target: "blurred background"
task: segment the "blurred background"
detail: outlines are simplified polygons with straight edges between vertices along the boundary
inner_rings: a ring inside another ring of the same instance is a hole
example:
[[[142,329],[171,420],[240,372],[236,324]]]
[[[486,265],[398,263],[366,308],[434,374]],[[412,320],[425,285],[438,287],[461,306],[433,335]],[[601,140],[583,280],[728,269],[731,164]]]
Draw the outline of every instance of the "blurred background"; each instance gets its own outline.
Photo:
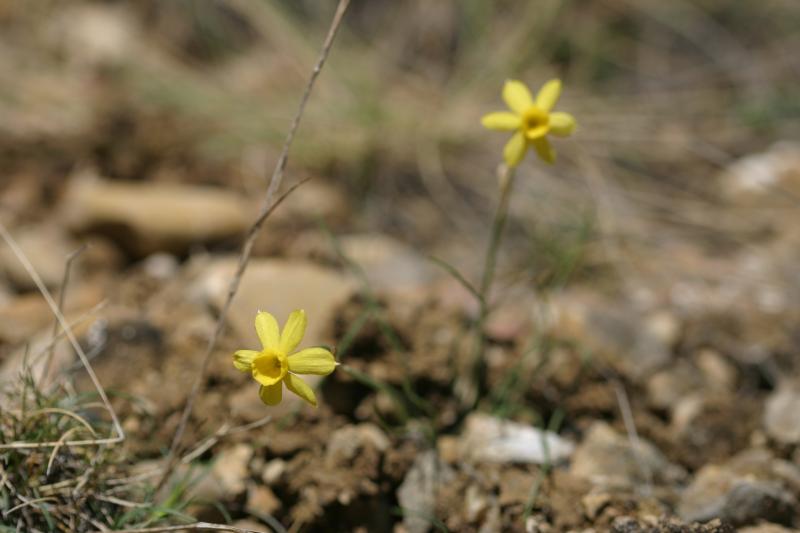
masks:
[[[466,459],[443,452],[464,426],[451,392],[468,325],[477,311],[467,292],[427,256],[440,258],[474,281],[480,274],[498,189],[496,173],[506,136],[479,127],[482,114],[502,108],[501,87],[511,77],[536,88],[555,76],[565,83],[558,107],[579,121],[575,137],[555,140],[558,162],[550,167],[530,157],[519,167],[498,274],[496,312],[490,322],[489,388],[478,410],[536,425],[561,416],[567,437],[581,447],[601,419],[624,443],[632,428],[619,409],[632,402],[634,425],[681,474],[658,463],[643,481],[637,452],[623,491],[627,507],[610,496],[604,508],[706,521],[719,515],[735,525],[767,520],[797,526],[798,483],[765,475],[781,491],[778,515],[728,516],[691,506],[698,492],[638,497],[642,484],[694,486],[697,471],[755,446],[790,464],[800,441],[800,394],[794,386],[800,303],[800,4],[795,0],[542,0],[535,2],[472,0],[353,0],[304,116],[288,162],[286,185],[308,178],[266,223],[212,366],[191,432],[199,440],[226,421],[252,422],[267,414],[252,385],[230,367],[229,351],[256,346],[251,317],[257,309],[271,310],[281,322],[296,307],[310,312],[309,344],[346,345],[356,368],[398,386],[410,382],[435,408],[433,446],[418,437],[381,396],[339,374],[322,384],[320,409],[311,414],[290,404],[285,440],[264,429],[212,448],[201,458],[207,465],[225,459],[202,496],[220,505],[196,505],[193,515],[259,521],[259,509],[298,529],[335,530],[447,527],[453,530],[531,530],[531,518],[556,529],[611,523],[623,513],[576,511],[558,499],[606,489],[549,483],[530,501],[539,466],[500,467],[500,481],[477,481],[463,470]],[[125,465],[159,460],[167,446],[221,304],[244,233],[252,222],[336,5],[318,0],[0,1],[0,218],[66,311],[126,423]],[[51,384],[68,375],[78,391],[90,387],[67,344],[60,343],[48,364],[52,313],[9,247],[0,248],[0,376],[13,383],[31,353],[36,379]],[[431,445],[460,482],[434,488],[439,504],[412,520],[398,491]],[[379,325],[352,328],[378,304],[405,346],[383,339]],[[582,480],[626,468],[606,465],[575,473],[577,458],[568,473]],[[463,510],[456,496],[473,485],[479,511]],[[360,455],[330,445],[354,440],[362,444]],[[314,466],[313,453],[327,454],[323,466]]]

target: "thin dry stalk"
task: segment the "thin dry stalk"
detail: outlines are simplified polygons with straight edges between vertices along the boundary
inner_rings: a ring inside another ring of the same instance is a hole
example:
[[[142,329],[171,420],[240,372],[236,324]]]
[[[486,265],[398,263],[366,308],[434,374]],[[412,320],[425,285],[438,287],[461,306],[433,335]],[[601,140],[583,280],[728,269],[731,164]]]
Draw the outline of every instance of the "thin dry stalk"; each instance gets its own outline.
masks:
[[[157,486],[157,490],[162,487],[177,464],[177,453],[197,396],[201,389],[212,354],[225,323],[230,306],[236,294],[250,258],[255,240],[264,222],[285,197],[295,189],[297,185],[276,200],[275,196],[282,183],[289,151],[315,82],[324,65],[350,0],[339,0],[338,5],[317,61],[306,86],[297,111],[291,124],[280,155],[271,177],[267,191],[258,216],[248,231],[239,259],[237,270],[230,283],[226,300],[221,310],[213,333],[210,338],[205,350],[200,368],[192,387],[168,452],[165,470]]]
[[[641,456],[641,443],[635,425],[632,411],[628,397],[624,387],[617,379],[612,378],[610,381],[614,389],[628,438],[630,442],[634,459],[645,481],[643,489],[644,494],[649,495],[652,491],[652,481],[653,475],[649,466]]]
[[[36,364],[40,358],[48,354],[55,346],[58,342],[66,336],[66,332],[62,330],[52,337],[48,344],[43,347],[34,355],[30,359],[32,365]],[[94,316],[108,304],[108,300],[103,300],[87,311],[78,317],[69,324],[71,329],[81,325]],[[43,373],[40,380],[40,384],[44,382],[45,373]]]
[[[41,278],[21,248],[2,222],[0,222],[0,236],[7,244],[32,279],[58,321],[60,326],[66,334],[70,343],[77,354],[91,380],[112,420],[113,429],[117,436],[105,438],[79,441],[32,443],[18,442],[6,444],[0,444],[0,449],[38,448],[56,446],[98,445],[119,443],[125,439],[125,434],[117,415],[83,349],[78,342],[73,332]]]
[[[200,444],[193,450],[185,455],[181,459],[181,463],[188,464],[201,455],[216,444],[222,439],[229,435],[251,430],[265,425],[271,421],[271,414],[254,422],[244,425],[231,428],[227,423],[223,424],[215,433]]]
[[[67,288],[69,283],[72,266],[74,262],[86,249],[88,245],[84,244],[72,252],[67,256],[59,295],[58,306],[59,311],[63,313],[65,304]],[[47,354],[42,373],[40,377],[40,383],[45,383],[49,373],[57,342],[59,330],[59,322],[55,319],[53,326],[51,335],[52,339],[47,349]]]

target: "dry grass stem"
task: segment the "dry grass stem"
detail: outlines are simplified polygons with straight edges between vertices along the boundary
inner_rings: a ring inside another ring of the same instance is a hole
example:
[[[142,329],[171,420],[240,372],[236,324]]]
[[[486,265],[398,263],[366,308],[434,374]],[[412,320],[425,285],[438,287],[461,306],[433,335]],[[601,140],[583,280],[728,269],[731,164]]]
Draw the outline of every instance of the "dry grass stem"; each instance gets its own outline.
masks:
[[[40,448],[45,447],[66,445],[70,446],[81,445],[98,445],[119,443],[125,439],[125,434],[117,415],[106,394],[83,349],[78,342],[73,332],[52,296],[33,266],[14,238],[8,231],[4,224],[0,223],[0,236],[7,244],[15,256],[20,262],[44,298],[65,333],[83,365],[112,420],[113,429],[117,436],[88,440],[63,442],[57,441],[34,443],[22,443],[0,444],[0,449]]]
[[[340,0],[321,50],[320,55],[306,86],[297,111],[292,122],[277,163],[271,177],[267,191],[258,216],[248,231],[240,255],[236,273],[230,283],[226,300],[221,310],[213,333],[210,338],[203,356],[201,366],[194,382],[171,443],[164,472],[156,487],[160,489],[175,467],[177,453],[197,396],[200,391],[212,354],[225,323],[230,306],[236,294],[250,258],[257,234],[268,217],[293,190],[304,182],[300,182],[275,200],[275,195],[281,186],[290,148],[315,82],[326,60],[350,0]]]
[[[72,266],[75,260],[87,249],[87,245],[83,244],[67,256],[62,280],[59,293],[58,306],[59,311],[63,313],[65,304],[67,288],[68,288]],[[55,351],[55,347],[59,338],[59,322],[55,319],[53,326],[51,335],[52,339],[47,348],[47,356],[42,373],[40,377],[40,382],[44,383],[49,375],[50,369]]]

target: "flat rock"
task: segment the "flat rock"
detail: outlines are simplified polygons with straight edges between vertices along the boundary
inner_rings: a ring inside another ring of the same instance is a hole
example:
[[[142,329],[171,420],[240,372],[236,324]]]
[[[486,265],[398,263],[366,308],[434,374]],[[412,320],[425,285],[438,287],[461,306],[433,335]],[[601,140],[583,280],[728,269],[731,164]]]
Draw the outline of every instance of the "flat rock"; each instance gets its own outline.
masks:
[[[644,312],[637,309],[633,302],[613,301],[580,291],[573,291],[564,293],[550,302],[548,313],[551,318],[551,331],[558,336],[580,340],[592,355],[610,364],[635,380],[643,379],[670,361],[673,346],[680,333],[681,324],[676,316],[666,311],[654,310]]]
[[[730,201],[736,204],[745,206],[760,205],[774,207],[774,199],[776,195],[783,196],[800,193],[800,143],[780,142],[770,147],[767,151],[745,156],[731,164],[724,172],[720,181],[723,194]]]
[[[143,255],[160,251],[183,252],[193,245],[207,243],[242,235],[252,222],[255,212],[253,204],[246,198],[227,190],[213,187],[153,182],[136,182],[106,181],[90,174],[84,174],[73,178],[62,202],[62,216],[71,230],[79,232],[98,232],[108,235],[132,254]]]
[[[363,269],[364,273],[372,288],[380,291],[393,290],[406,290],[426,285],[433,281],[440,273],[431,262],[409,246],[389,236],[375,233],[345,235],[339,238],[340,245],[345,256]]]
[[[247,486],[247,482],[249,474],[249,463],[253,456],[253,448],[249,445],[244,443],[240,443],[219,452],[216,456],[211,472],[214,478],[219,484],[222,492],[231,497],[244,493]]]
[[[525,463],[532,464],[557,463],[570,457],[574,448],[573,444],[554,433],[511,421],[503,420],[480,413],[475,413],[468,416],[465,423],[465,428],[460,445],[460,454],[463,459],[478,462],[501,463]]]
[[[677,511],[685,519],[691,521],[704,521],[713,518],[719,518],[736,526],[754,524],[760,520],[790,525],[797,515],[798,501],[793,491],[797,492],[800,469],[786,461],[774,458],[767,450],[754,449],[743,452],[721,465],[708,465],[700,469],[689,486],[682,492]]]
[[[768,435],[782,444],[796,444],[800,442],[800,384],[781,384],[777,390],[770,395],[766,402],[763,422]]]
[[[331,433],[326,450],[326,461],[331,465],[346,464],[354,460],[357,454],[368,448],[372,448],[382,453],[389,447],[390,442],[383,430],[373,424],[365,423],[363,424],[346,426]]]
[[[435,516],[436,491],[437,485],[444,480],[442,478],[447,472],[446,468],[439,464],[436,453],[432,451],[426,451],[417,456],[397,491],[398,503],[404,511],[403,524],[404,530],[410,533],[425,533],[431,529],[431,521],[426,517]]]
[[[41,225],[22,228],[13,231],[13,236],[22,251],[46,286],[53,287],[58,286],[62,280],[66,261],[70,253],[77,249],[77,244],[73,242],[61,231],[57,227],[50,225]],[[20,290],[34,290],[36,286],[28,273],[9,247],[4,242],[0,244],[0,268],[11,282]],[[73,279],[76,273],[72,271]]]
[[[242,349],[259,349],[260,345],[254,326],[254,319],[259,310],[267,311],[274,315],[282,326],[293,309],[304,309],[308,317],[308,324],[305,336],[299,348],[329,344],[331,339],[326,336],[336,309],[355,293],[357,286],[353,280],[334,270],[303,261],[272,259],[252,259],[246,270],[228,315],[229,324],[240,339]],[[188,275],[195,278],[189,289],[189,297],[207,303],[219,310],[224,303],[230,282],[236,270],[238,259],[234,257],[226,257],[190,266]],[[231,410],[254,420],[264,416],[266,407],[260,403],[255,384],[250,392],[244,389],[231,398]],[[293,394],[286,392],[282,403],[269,411],[277,416],[294,408],[300,400]],[[302,378],[313,387],[320,380],[319,376],[306,375]]]
[[[575,450],[570,467],[570,472],[573,476],[587,479],[597,486],[612,488],[629,489],[654,484],[675,484],[685,476],[685,472],[679,467],[670,463],[656,447],[640,437],[635,446],[626,435],[619,434],[604,422],[595,422],[589,429],[583,440]]]
[[[246,346],[256,349],[259,345],[254,326],[254,320],[257,312],[261,310],[272,313],[282,326],[293,310],[304,309],[308,317],[308,325],[301,347],[316,346],[330,341],[325,334],[336,308],[353,295],[357,288],[355,281],[335,270],[304,261],[259,258],[250,260],[229,313],[229,322]],[[224,304],[230,282],[235,273],[238,261],[236,257],[226,257],[213,260],[197,267],[200,271],[190,289],[193,297],[201,299],[219,309]]]

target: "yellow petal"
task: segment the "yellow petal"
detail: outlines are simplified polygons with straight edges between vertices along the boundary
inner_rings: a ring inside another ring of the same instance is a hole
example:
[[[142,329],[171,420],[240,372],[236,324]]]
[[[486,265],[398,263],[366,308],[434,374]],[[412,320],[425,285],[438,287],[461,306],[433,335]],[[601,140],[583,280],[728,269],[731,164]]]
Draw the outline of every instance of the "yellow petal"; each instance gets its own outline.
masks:
[[[317,347],[302,350],[288,357],[288,367],[290,372],[302,374],[307,374],[328,375],[335,369],[336,363],[333,355],[328,349]]]
[[[548,140],[547,137],[541,137],[530,142],[534,147],[539,157],[546,162],[552,164],[555,162],[556,154]]]
[[[274,349],[278,348],[280,339],[279,326],[274,316],[266,312],[260,312],[256,314],[255,325],[256,331],[264,349]]]
[[[481,120],[482,125],[487,129],[503,131],[512,131],[518,129],[521,124],[521,119],[519,115],[509,112],[495,112],[484,115]]]
[[[233,363],[236,369],[245,372],[251,371],[253,361],[259,354],[259,352],[251,350],[239,350],[234,353],[233,359]]]
[[[502,93],[502,97],[510,109],[516,113],[520,114],[533,105],[533,98],[529,90],[525,84],[517,80],[507,80],[504,85]]]
[[[545,111],[549,112],[553,108],[559,97],[561,92],[561,81],[557,79],[552,79],[545,83],[537,94],[536,101],[536,105]]]
[[[562,112],[555,112],[550,114],[550,132],[554,135],[565,137],[571,135],[575,129],[576,126],[576,122],[574,118],[571,114]]]
[[[259,390],[259,395],[263,403],[273,406],[279,404],[282,399],[282,384],[280,382],[269,386],[261,386]]]
[[[315,407],[317,406],[317,402],[315,394],[311,387],[300,378],[292,374],[287,374],[285,380],[284,380],[288,389]]]
[[[525,154],[527,142],[523,133],[520,131],[515,133],[507,143],[504,148],[504,158],[508,166],[513,167],[519,164],[519,163],[523,158]]]
[[[287,355],[293,352],[304,336],[307,323],[307,318],[304,310],[295,310],[290,315],[284,327],[280,337],[280,350]]]

